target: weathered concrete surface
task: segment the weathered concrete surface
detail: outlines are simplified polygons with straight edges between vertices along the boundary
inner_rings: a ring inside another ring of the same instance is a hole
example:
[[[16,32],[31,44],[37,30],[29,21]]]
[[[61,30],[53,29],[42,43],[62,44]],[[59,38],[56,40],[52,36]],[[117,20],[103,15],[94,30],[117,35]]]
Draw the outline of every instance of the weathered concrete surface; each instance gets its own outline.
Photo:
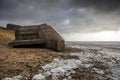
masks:
[[[10,43],[9,42],[9,46],[13,47],[16,46],[23,46],[21,45],[25,46],[23,45],[28,45],[41,44],[45,44],[47,42],[45,40],[41,39],[35,39],[33,40],[17,40]]]
[[[10,30],[16,30],[20,27],[22,26],[18,25],[12,24],[7,24],[7,29]]]
[[[17,25],[15,25],[17,28],[15,29],[15,37],[16,38],[15,41],[12,42],[8,44],[10,44],[10,46],[15,46],[15,45],[18,45],[18,46],[22,44],[22,45],[30,45],[30,44],[36,44],[36,42],[38,42],[39,45],[41,42],[40,43],[38,41],[42,39],[45,42],[45,48],[51,49],[56,51],[64,51],[65,48],[65,42],[63,38],[50,25],[47,25],[47,24],[41,24],[41,25],[31,25],[31,26],[19,26],[17,27]],[[35,41],[37,39],[38,41]],[[26,41],[27,40],[27,42]],[[14,25],[13,25],[14,26]],[[30,43],[30,44],[29,43]]]

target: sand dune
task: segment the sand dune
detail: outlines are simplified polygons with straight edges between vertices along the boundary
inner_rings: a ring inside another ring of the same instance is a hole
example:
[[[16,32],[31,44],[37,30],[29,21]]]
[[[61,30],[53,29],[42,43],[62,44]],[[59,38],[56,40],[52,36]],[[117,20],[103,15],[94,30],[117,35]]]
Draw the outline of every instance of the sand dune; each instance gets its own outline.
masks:
[[[14,31],[5,29],[6,28],[0,27],[0,41],[4,41],[13,40],[15,38],[14,33]]]

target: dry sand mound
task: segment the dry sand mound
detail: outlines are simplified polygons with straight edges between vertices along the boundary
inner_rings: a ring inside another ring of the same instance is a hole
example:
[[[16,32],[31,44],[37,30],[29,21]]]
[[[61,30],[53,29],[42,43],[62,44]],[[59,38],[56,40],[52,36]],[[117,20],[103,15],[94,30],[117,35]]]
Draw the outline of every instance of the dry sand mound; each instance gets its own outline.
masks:
[[[5,28],[0,27],[0,41],[4,41],[13,40],[15,38],[14,33],[14,31],[5,29]]]
[[[28,77],[28,78],[32,78],[35,74],[39,74],[38,73],[43,71],[43,68],[42,70],[41,66],[49,63],[52,62],[53,59],[56,58],[72,59],[76,59],[78,57],[74,56],[70,56],[68,53],[68,52],[79,51],[76,49],[70,49],[70,48],[66,50],[66,52],[61,53],[46,49],[34,48],[11,48],[7,47],[7,43],[4,43],[6,44],[0,42],[1,46],[0,44],[0,80],[1,80],[1,78],[7,77],[11,77],[16,76],[22,74],[20,75],[24,75]]]

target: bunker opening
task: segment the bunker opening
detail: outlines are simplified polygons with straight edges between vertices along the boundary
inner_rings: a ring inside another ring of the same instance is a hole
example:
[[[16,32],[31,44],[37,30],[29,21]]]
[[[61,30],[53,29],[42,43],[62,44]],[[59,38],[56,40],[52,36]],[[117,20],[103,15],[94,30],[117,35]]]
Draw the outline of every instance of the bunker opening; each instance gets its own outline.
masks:
[[[42,44],[36,44],[26,45],[22,45],[12,46],[15,48],[46,48],[46,44],[44,43]]]

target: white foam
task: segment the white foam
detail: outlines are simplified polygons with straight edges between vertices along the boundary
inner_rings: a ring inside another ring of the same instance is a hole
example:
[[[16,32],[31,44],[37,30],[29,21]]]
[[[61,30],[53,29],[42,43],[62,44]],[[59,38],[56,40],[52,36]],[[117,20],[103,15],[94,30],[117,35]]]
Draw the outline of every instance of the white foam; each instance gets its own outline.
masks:
[[[1,80],[29,80],[27,78],[21,75],[17,75],[19,76],[13,76],[13,78],[4,78]]]
[[[59,76],[64,76],[62,75],[66,76],[69,76],[70,74],[71,73],[75,71],[71,71],[77,68],[79,68],[80,64],[81,66],[81,61],[80,60],[72,59],[65,60],[61,59],[54,59],[52,63],[48,64],[47,64],[41,67],[47,72],[43,73],[45,77],[43,78],[50,76],[51,75],[53,80],[57,80]],[[41,74],[39,74],[38,76],[38,74],[33,77],[34,80],[39,80],[35,78],[37,77],[35,76],[39,77],[39,75],[41,76]]]
[[[32,80],[45,80],[45,76],[41,74],[38,74],[34,76]]]

